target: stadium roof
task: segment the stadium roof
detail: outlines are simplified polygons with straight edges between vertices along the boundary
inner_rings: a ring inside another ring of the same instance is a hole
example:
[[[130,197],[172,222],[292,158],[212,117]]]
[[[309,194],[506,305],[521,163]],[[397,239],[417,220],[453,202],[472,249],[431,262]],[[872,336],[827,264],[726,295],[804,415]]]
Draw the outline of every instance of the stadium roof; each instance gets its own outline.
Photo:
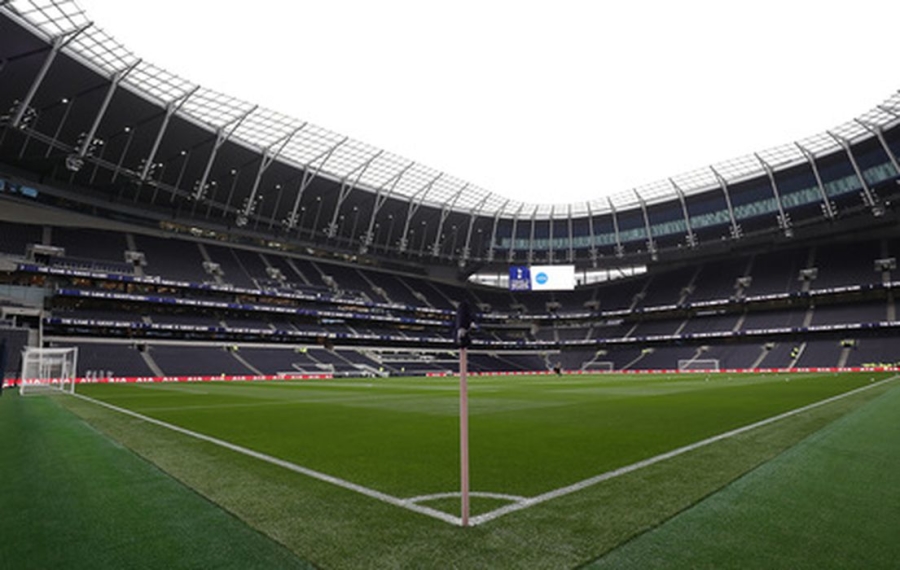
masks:
[[[900,92],[895,93],[882,104],[856,118],[817,135],[685,173],[595,200],[563,204],[531,204],[507,198],[444,172],[310,123],[201,86],[141,59],[107,32],[93,24],[85,10],[74,0],[10,0],[5,4],[18,16],[49,38],[67,42],[66,51],[106,76],[123,75],[121,84],[164,107],[175,108],[181,116],[214,129],[229,132],[231,139],[300,167],[317,169],[322,174],[374,191],[381,189],[395,197],[406,197],[437,205],[449,205],[457,211],[486,211],[511,216],[524,212],[536,218],[577,216],[633,207],[642,201],[649,203],[675,199],[679,191],[690,194],[721,186],[720,178],[728,182],[766,173],[766,167],[775,168],[807,160],[808,154],[821,155],[840,150],[843,142],[871,136],[870,127],[886,125],[900,117]]]

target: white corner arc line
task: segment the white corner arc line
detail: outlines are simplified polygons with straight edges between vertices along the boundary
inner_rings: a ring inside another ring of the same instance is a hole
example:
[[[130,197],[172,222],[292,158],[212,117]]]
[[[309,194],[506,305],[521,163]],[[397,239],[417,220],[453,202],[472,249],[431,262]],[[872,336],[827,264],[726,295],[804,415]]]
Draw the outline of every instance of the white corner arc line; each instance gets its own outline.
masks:
[[[469,522],[473,526],[485,523],[510,513],[525,509],[584,489],[605,481],[640,469],[714,443],[758,428],[871,389],[900,378],[895,376],[798,408],[717,435],[620,468],[523,500],[471,518]]]
[[[471,491],[469,496],[480,498],[503,500],[516,503],[529,500],[526,497],[501,493]],[[449,498],[457,498],[461,496],[460,491],[448,492],[417,496],[404,499],[404,503],[413,504],[434,500]]]
[[[230,450],[289,470],[375,499],[396,506],[446,522],[461,527],[461,519],[457,517],[444,512],[414,503],[323,473],[310,469],[222,440],[184,428],[120,407],[76,393],[75,397],[141,420]]]

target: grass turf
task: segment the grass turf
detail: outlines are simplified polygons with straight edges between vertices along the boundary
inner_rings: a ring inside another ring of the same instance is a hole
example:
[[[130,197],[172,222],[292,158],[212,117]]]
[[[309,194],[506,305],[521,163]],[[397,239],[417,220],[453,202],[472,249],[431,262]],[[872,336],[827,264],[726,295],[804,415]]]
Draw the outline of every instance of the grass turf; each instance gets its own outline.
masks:
[[[871,390],[474,528],[460,529],[260,462],[81,401],[67,400],[67,405],[95,425],[249,523],[319,565],[330,567],[569,567],[591,560],[688,507],[888,388]],[[492,458],[489,445],[473,458],[474,489],[487,491],[480,481],[492,469],[539,466],[551,459],[570,458],[577,463],[558,463],[538,485],[522,485],[528,474],[508,473],[509,485],[492,491],[509,492],[514,485],[537,492],[571,482],[592,467],[602,469],[628,461],[644,441],[665,439],[664,450],[716,433],[868,383],[874,375],[854,376],[729,377],[715,374],[709,382],[702,376],[602,377],[554,380],[541,377],[478,381],[473,388],[473,442],[490,434],[530,456],[526,462],[502,450]],[[430,446],[406,441],[431,437],[450,423],[445,445],[454,460],[433,463],[433,471],[450,468],[455,475],[455,421],[449,421],[456,399],[452,382],[417,379],[380,383],[184,385],[157,387],[86,387],[83,391],[180,425],[213,431],[215,435],[256,449],[268,441],[267,453],[294,453],[290,459],[321,470],[324,463],[310,466],[310,459],[327,457],[327,446],[347,446],[351,449],[334,449],[344,469],[334,474],[359,482],[353,475],[367,472],[356,463],[376,467],[368,479],[385,488],[399,485],[392,469],[380,469],[378,459],[430,463],[420,457],[398,455],[397,449],[429,453]],[[447,491],[446,482],[457,483],[453,475],[432,484],[415,478],[427,465],[406,471],[407,484],[398,494]],[[566,434],[593,442],[574,442],[575,453],[565,453],[558,438]],[[377,441],[387,435],[399,440],[392,453],[381,455],[389,447]],[[577,456],[591,450],[587,468]],[[270,440],[294,440],[295,445],[275,445]],[[370,429],[355,430],[357,416]],[[628,445],[607,445],[618,439],[632,442]],[[382,430],[385,420],[399,424]],[[267,435],[252,433],[262,425]],[[325,429],[310,416],[323,418]],[[666,412],[680,406],[680,415]],[[628,453],[603,453],[606,448]],[[381,420],[365,419],[372,412]],[[539,437],[547,429],[552,437]],[[620,407],[631,413],[615,413]]]
[[[762,376],[690,375],[618,376],[502,378],[482,378],[472,381],[470,395],[471,470],[472,490],[524,496],[536,495],[866,384],[871,375],[824,375]],[[399,497],[409,497],[458,490],[458,396],[454,380],[394,379],[376,382],[340,381],[252,384],[85,386],[79,392],[151,417],[224,440]]]
[[[57,404],[63,396],[22,398],[9,391],[0,398],[0,482],[0,568],[201,568],[311,568],[292,553],[176,481],[151,464],[109,440]]]
[[[600,559],[588,568],[793,568],[797,569],[896,568],[900,553],[897,531],[900,520],[900,425],[896,419],[900,403],[900,388],[895,388],[883,396],[816,433],[793,448],[685,512]]]

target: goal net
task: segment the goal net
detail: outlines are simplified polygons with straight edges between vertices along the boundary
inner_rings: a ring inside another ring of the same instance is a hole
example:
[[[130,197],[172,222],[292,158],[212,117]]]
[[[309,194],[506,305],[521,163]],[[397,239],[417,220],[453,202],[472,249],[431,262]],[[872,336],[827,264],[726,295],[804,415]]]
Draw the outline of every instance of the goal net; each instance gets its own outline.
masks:
[[[29,394],[53,392],[65,392],[74,393],[74,389],[77,366],[78,348],[39,348],[27,347],[22,354],[22,372],[20,378],[20,394],[25,395]]]
[[[678,362],[678,371],[716,371],[720,370],[718,359],[680,359]]]
[[[614,363],[611,361],[595,361],[588,364],[583,370],[597,372],[614,372]]]

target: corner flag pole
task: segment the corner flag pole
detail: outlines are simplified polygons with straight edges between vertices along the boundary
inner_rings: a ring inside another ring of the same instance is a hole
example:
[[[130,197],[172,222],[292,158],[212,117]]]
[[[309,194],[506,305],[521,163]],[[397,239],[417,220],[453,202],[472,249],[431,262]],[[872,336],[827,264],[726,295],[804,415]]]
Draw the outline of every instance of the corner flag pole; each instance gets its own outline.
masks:
[[[461,525],[464,527],[468,526],[469,512],[469,453],[468,430],[468,408],[467,385],[467,348],[460,348],[460,454],[461,476]]]
[[[460,438],[461,500],[461,526],[466,527],[469,523],[469,456],[467,374],[467,348],[471,342],[471,338],[469,330],[472,325],[472,313],[467,301],[461,301],[457,307],[457,312],[454,327],[454,334],[456,345],[459,349],[460,363],[459,367],[460,383]]]

